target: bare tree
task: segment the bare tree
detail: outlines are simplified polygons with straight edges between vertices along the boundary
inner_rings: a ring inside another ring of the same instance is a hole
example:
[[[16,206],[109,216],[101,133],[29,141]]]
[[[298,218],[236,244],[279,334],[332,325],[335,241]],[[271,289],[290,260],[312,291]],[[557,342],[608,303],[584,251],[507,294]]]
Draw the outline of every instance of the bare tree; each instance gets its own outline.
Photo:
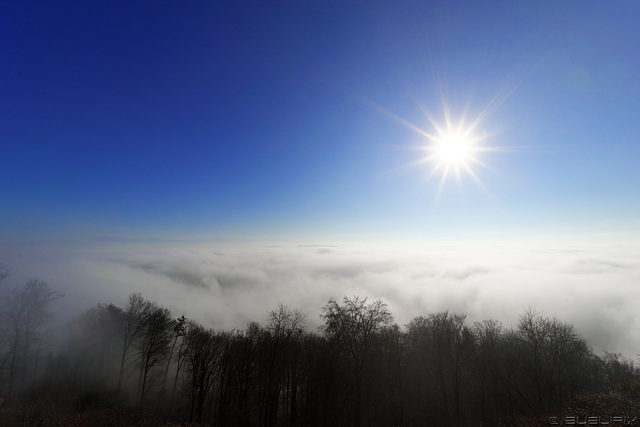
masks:
[[[573,326],[555,318],[551,319],[542,317],[539,313],[529,308],[520,318],[514,337],[523,349],[520,364],[521,369],[528,381],[529,386],[525,395],[529,397],[529,405],[534,411],[543,410],[564,402],[568,396],[586,387],[585,377],[583,371],[590,361],[590,352],[585,342],[576,332]]]
[[[223,360],[227,365],[224,381],[226,381],[225,389],[221,391],[218,406],[218,421],[223,425],[229,422],[229,418],[233,416],[238,425],[249,425],[256,409],[252,404],[259,400],[254,398],[261,395],[261,384],[258,377],[261,348],[263,343],[264,329],[255,322],[250,322],[244,330],[238,331],[230,336],[228,349]]]
[[[297,309],[292,310],[281,304],[276,309],[269,312],[267,324],[267,330],[271,331],[273,335],[282,339],[288,339],[293,335],[301,333],[303,331],[307,316],[301,310]]]
[[[156,380],[162,375],[162,371],[154,369],[160,366],[161,363],[165,361],[169,351],[169,346],[172,336],[172,323],[171,314],[168,309],[159,307],[152,303],[148,307],[143,320],[143,327],[140,335],[139,346],[140,368],[142,373],[142,377],[140,395],[140,403],[144,402],[145,394],[151,387]],[[150,375],[156,370],[156,375]]]
[[[181,370],[185,362],[188,347],[186,338],[190,327],[195,322],[191,322],[182,316],[183,321],[181,321],[177,333],[180,333],[182,336],[180,341],[180,345],[176,357],[176,365],[175,374],[172,392],[172,399],[174,399]]]
[[[140,293],[134,293],[129,296],[129,300],[125,309],[121,312],[122,320],[121,326],[122,348],[117,390],[121,391],[123,377],[126,367],[126,362],[131,348],[136,341],[140,338],[145,326],[145,318],[149,310],[151,302],[145,300]]]
[[[322,318],[326,321],[322,328],[330,339],[335,341],[343,351],[347,365],[347,373],[352,375],[353,380],[346,395],[352,397],[352,415],[353,425],[357,427],[361,425],[362,415],[363,397],[370,370],[370,359],[372,348],[376,343],[377,334],[392,321],[392,316],[385,303],[380,300],[367,304],[367,298],[361,300],[357,297],[351,298],[343,297],[343,304],[338,304],[332,297],[323,308]]]
[[[215,368],[217,359],[219,355],[220,344],[213,330],[207,329],[192,321],[188,321],[186,340],[187,343],[186,352],[186,360],[187,382],[188,385],[187,394],[191,402],[190,415],[190,421],[201,422],[204,407],[204,403],[213,386],[215,378]]]
[[[474,334],[476,338],[475,374],[478,382],[479,415],[484,425],[494,425],[497,421],[498,411],[501,406],[505,393],[504,380],[505,376],[503,372],[505,364],[502,360],[504,356],[503,341],[503,332],[502,325],[493,319],[474,323]]]
[[[83,371],[82,377],[86,379],[96,376],[103,380],[106,372],[117,356],[117,341],[120,335],[122,313],[121,309],[112,304],[98,304],[78,315],[70,324],[72,331],[72,344],[76,352],[76,368]]]
[[[2,308],[2,321],[5,332],[9,338],[9,365],[8,396],[10,396],[16,384],[20,387],[24,386],[29,367],[36,369],[38,361],[32,352],[34,343],[39,342],[41,337],[42,327],[52,316],[48,309],[50,303],[62,297],[62,294],[52,290],[46,282],[34,279],[27,282],[24,287],[12,289],[7,295]]]
[[[177,342],[179,339],[183,339],[186,333],[185,329],[185,325],[187,320],[183,314],[182,316],[173,320],[172,325],[172,330],[173,342],[169,354],[167,362],[164,376],[163,381],[162,393],[164,394],[168,375]]]
[[[633,381],[638,379],[640,375],[640,370],[635,366],[634,361],[626,358],[622,354],[605,351],[605,353],[602,361],[604,366],[606,384],[610,387],[618,386],[625,390],[630,389]]]
[[[295,418],[296,408],[295,404],[297,389],[295,378],[291,371],[295,369],[295,340],[303,333],[306,315],[298,309],[292,310],[281,304],[276,309],[269,312],[267,326],[262,338],[261,378],[260,385],[261,404],[260,413],[261,425],[268,426],[276,425],[278,416],[279,400],[282,394],[288,397],[282,405],[285,412]]]
[[[459,424],[462,413],[461,400],[462,382],[464,370],[468,368],[468,364],[472,354],[473,336],[469,328],[465,326],[465,315],[442,312],[428,316],[434,340],[434,350],[442,383],[443,397],[445,408],[451,412],[446,415],[450,424]]]

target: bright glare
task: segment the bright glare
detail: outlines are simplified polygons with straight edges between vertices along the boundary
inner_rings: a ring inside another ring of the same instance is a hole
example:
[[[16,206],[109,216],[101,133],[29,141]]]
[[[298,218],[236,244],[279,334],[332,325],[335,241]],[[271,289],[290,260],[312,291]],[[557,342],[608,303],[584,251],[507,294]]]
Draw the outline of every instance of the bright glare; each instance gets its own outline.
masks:
[[[468,159],[471,142],[461,135],[452,134],[446,136],[438,141],[437,152],[438,156],[444,161],[449,164],[458,164],[465,163]]]
[[[474,169],[478,167],[493,170],[481,160],[482,153],[501,151],[513,151],[513,147],[488,146],[484,141],[493,136],[481,127],[484,120],[491,112],[509,96],[509,92],[503,92],[496,95],[481,111],[477,116],[471,118],[467,116],[468,108],[463,109],[459,114],[456,120],[452,115],[445,96],[442,97],[443,117],[437,120],[424,106],[420,106],[431,126],[430,132],[402,118],[375,104],[372,106],[423,137],[423,143],[415,148],[427,154],[414,162],[401,166],[403,168],[426,163],[430,165],[427,181],[436,175],[440,175],[440,180],[437,191],[439,196],[448,178],[454,176],[461,186],[464,175],[469,178],[481,189],[487,191]]]
[[[438,193],[442,191],[445,181],[453,173],[460,184],[463,173],[469,176],[480,188],[484,188],[479,178],[472,169],[474,165],[487,166],[478,159],[478,154],[482,151],[487,151],[486,147],[481,146],[480,142],[486,137],[476,137],[474,131],[477,125],[478,121],[466,126],[462,120],[457,124],[453,124],[447,110],[446,119],[444,125],[430,119],[436,134],[422,133],[426,138],[425,145],[422,149],[430,154],[423,158],[420,162],[427,162],[432,164],[432,169],[429,178],[437,173],[441,173],[441,178]]]

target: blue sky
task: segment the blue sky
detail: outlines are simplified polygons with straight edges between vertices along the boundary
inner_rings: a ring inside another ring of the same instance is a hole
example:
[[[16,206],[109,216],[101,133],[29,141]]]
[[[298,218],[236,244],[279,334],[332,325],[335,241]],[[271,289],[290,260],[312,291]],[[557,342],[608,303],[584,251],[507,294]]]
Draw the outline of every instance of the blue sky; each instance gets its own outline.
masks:
[[[640,152],[638,148],[640,96],[639,4],[633,1],[493,2],[454,1],[440,2],[76,2],[4,2],[0,9],[0,241],[55,239],[89,239],[96,236],[183,238],[215,237],[309,239],[317,238],[394,239],[437,236],[576,232],[637,232],[640,227]],[[430,133],[434,130],[423,109],[442,123],[444,97],[454,120],[466,110],[471,118],[490,108],[475,132],[489,136],[481,142],[484,147],[510,147],[507,151],[484,152],[478,157],[492,169],[472,166],[485,190],[463,173],[459,183],[449,177],[439,192],[440,174],[427,180],[434,163],[403,167],[426,155],[417,148],[430,142],[392,117],[387,111]]]
[[[216,328],[243,328],[248,320],[263,321],[267,311],[282,303],[309,312],[312,327],[328,298],[357,295],[387,301],[399,324],[438,310],[467,313],[470,321],[496,318],[509,326],[526,306],[572,322],[597,350],[621,351],[633,357],[637,352],[640,257],[640,119],[640,48],[640,3],[633,1],[339,1],[268,2],[159,0],[144,2],[2,2],[0,10],[0,261],[11,268],[10,288],[37,277],[68,296],[57,302],[60,322],[98,302],[125,304],[128,293],[138,291],[173,310]],[[435,162],[421,162],[437,144],[425,137],[444,124],[447,110],[452,120],[482,118],[472,133],[482,151],[475,154],[488,168],[469,162],[481,186],[464,172],[458,182],[451,173],[444,182]],[[122,239],[93,240],[103,235]]]

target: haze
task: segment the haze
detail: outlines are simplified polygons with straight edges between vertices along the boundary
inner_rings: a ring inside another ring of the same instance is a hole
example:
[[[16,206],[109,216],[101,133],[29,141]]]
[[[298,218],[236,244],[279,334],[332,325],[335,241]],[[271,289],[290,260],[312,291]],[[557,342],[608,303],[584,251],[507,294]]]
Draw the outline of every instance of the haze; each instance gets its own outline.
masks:
[[[1,286],[8,290],[36,277],[66,295],[51,306],[61,330],[74,315],[99,302],[123,305],[131,291],[216,329],[242,328],[251,320],[262,321],[279,302],[308,312],[311,326],[318,326],[320,310],[330,297],[354,296],[383,299],[400,325],[419,315],[444,310],[468,314],[470,320],[498,319],[509,326],[527,306],[573,323],[594,349],[637,355],[640,261],[640,182],[638,52],[640,4],[633,2],[453,2],[185,3],[153,1],[132,4],[17,2],[0,5],[0,82],[0,259],[12,272]],[[453,123],[473,123],[485,150],[474,154],[482,164],[469,162],[472,173],[431,174],[435,164],[423,161],[435,123],[443,126],[449,115]]]

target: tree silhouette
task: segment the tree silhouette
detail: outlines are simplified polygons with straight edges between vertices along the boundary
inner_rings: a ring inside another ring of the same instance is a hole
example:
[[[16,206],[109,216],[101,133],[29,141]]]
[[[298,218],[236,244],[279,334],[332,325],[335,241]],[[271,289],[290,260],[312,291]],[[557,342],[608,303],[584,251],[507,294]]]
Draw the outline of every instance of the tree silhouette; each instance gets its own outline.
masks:
[[[16,386],[20,389],[26,385],[27,373],[30,365],[35,372],[39,361],[39,351],[33,354],[33,347],[36,342],[41,342],[42,334],[42,328],[52,315],[48,310],[50,303],[64,296],[53,290],[46,282],[34,279],[28,281],[24,287],[10,290],[2,306],[2,316],[3,332],[8,338],[9,347],[8,360],[8,380],[7,395],[10,397]]]
[[[135,342],[139,339],[144,330],[146,318],[150,308],[150,302],[146,301],[140,293],[134,293],[129,296],[129,299],[125,309],[120,311],[122,349],[119,374],[118,379],[117,392],[121,391],[123,378],[130,350]]]
[[[177,342],[180,338],[180,341],[184,337],[186,333],[185,329],[187,320],[184,315],[172,321],[172,330],[173,342],[169,354],[166,366],[164,377],[162,383],[162,392],[164,395],[168,375]],[[177,378],[177,372],[176,375]]]
[[[183,316],[173,320],[168,309],[144,299],[141,294],[131,294],[124,309],[111,304],[96,304],[70,322],[71,338],[58,354],[45,356],[45,369],[38,375],[38,343],[42,337],[49,303],[60,296],[41,281],[30,281],[25,287],[10,290],[0,304],[2,335],[0,354],[0,386],[15,395],[28,391],[31,400],[38,390],[56,390],[46,398],[61,402],[70,398],[76,411],[104,410],[125,404],[135,413],[135,405],[160,408],[168,403],[164,394],[152,392],[164,389],[167,380],[173,381],[172,411],[182,411],[191,422],[225,426],[287,427],[419,425],[465,426],[537,425],[520,419],[556,411],[585,392],[613,390],[607,399],[619,392],[640,397],[640,374],[634,363],[615,353],[596,356],[572,325],[527,309],[514,327],[504,328],[493,319],[468,325],[465,315],[440,312],[417,317],[404,327],[394,324],[386,303],[357,298],[330,299],[322,309],[323,324],[317,331],[305,331],[306,314],[280,305],[268,313],[265,325],[250,321],[243,330],[215,331]],[[137,381],[123,379],[123,373],[136,374]],[[584,393],[581,402],[595,402]],[[115,393],[123,389],[130,393]]]
[[[205,328],[195,322],[189,321],[187,326],[186,343],[186,352],[187,390],[188,396],[191,403],[190,412],[190,421],[194,421],[199,423],[202,419],[204,403],[214,383],[216,363],[219,357],[220,343],[213,330]]]
[[[143,320],[143,325],[139,341],[138,349],[140,358],[139,363],[142,374],[142,378],[140,390],[140,403],[144,402],[145,394],[151,387],[163,374],[162,370],[158,369],[166,359],[168,355],[173,332],[171,315],[168,309],[159,307],[152,302],[148,307]],[[155,368],[155,375],[152,376]]]
[[[372,373],[370,359],[380,331],[385,326],[391,323],[392,317],[385,304],[381,300],[377,300],[370,304],[366,304],[367,298],[361,300],[357,297],[350,298],[344,297],[342,305],[331,298],[323,308],[322,317],[325,323],[322,329],[337,345],[337,349],[342,349],[341,353],[345,366],[345,378],[351,377],[352,381],[348,386],[347,398],[352,401],[352,412],[351,417],[353,425],[357,427],[361,426],[363,401],[366,400],[365,391]]]

